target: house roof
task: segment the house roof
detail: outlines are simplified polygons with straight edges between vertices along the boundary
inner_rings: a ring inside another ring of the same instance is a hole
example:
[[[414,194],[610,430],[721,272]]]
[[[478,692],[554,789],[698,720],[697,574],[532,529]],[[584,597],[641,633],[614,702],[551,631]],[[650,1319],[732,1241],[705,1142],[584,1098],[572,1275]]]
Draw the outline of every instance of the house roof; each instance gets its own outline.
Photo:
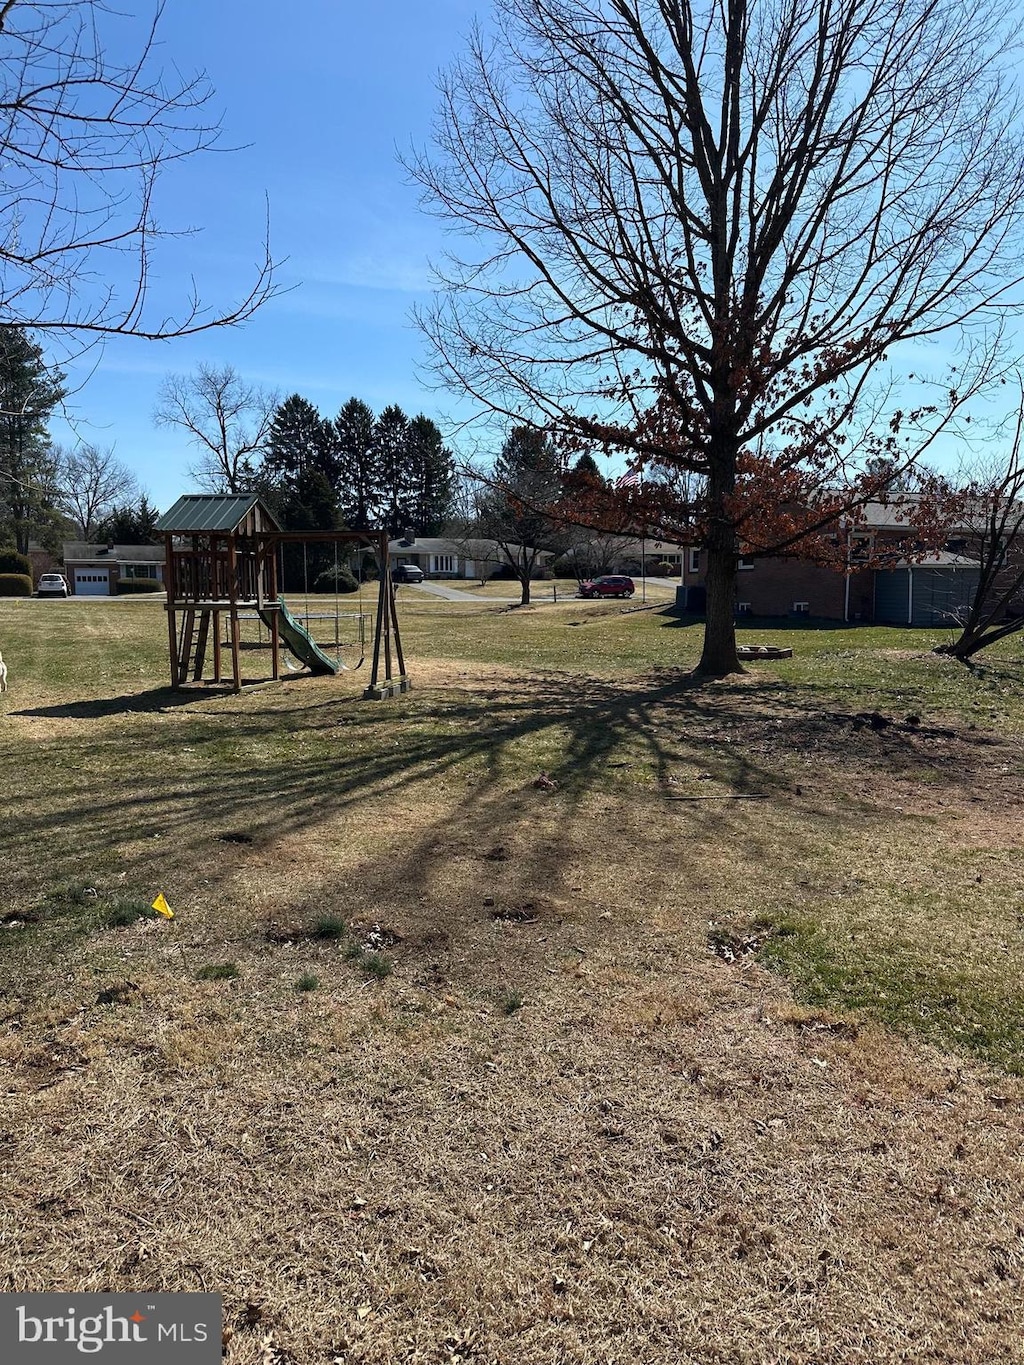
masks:
[[[415,538],[411,540],[400,538],[388,542],[388,554],[429,554],[455,555],[466,559],[503,561],[505,555],[495,540],[478,538],[457,539],[441,538]],[[510,544],[506,548],[514,557],[522,547]],[[550,555],[551,551],[539,551],[539,555]]]
[[[223,495],[217,494],[193,494],[182,496],[156,523],[155,530],[159,532],[185,533],[234,532],[260,500],[258,494]],[[263,513],[276,526],[280,525],[263,504]]]
[[[62,545],[62,557],[65,563],[88,561],[162,563],[164,558],[163,547],[158,545],[114,545],[79,542],[69,542]]]
[[[926,556],[922,559],[914,560],[902,559],[890,567],[899,569],[908,568],[945,568],[976,569],[980,567],[979,561],[950,551],[940,551]]]

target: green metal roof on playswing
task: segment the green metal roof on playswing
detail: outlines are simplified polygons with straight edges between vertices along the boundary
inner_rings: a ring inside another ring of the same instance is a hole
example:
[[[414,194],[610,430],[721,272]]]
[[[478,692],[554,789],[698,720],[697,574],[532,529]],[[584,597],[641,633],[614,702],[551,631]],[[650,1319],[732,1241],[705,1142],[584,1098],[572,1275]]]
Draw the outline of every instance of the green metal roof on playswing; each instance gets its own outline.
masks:
[[[214,494],[183,495],[156,523],[155,531],[165,533],[234,532],[261,498],[256,494],[226,495]],[[263,511],[271,525],[279,525],[264,504]]]

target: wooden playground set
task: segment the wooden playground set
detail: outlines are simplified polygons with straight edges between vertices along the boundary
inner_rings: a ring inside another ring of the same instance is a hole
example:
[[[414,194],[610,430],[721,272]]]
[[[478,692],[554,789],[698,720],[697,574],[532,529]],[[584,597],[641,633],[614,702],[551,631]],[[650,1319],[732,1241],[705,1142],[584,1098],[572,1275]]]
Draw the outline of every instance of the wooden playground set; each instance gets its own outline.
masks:
[[[197,495],[182,496],[157,523],[156,530],[164,536],[166,603],[172,687],[203,683],[231,687],[237,692],[243,687],[243,621],[255,620],[267,630],[273,681],[295,670],[290,658],[313,673],[334,674],[348,667],[341,662],[337,589],[335,593],[335,658],[316,642],[304,621],[290,610],[282,595],[282,560],[285,546],[327,542],[335,547],[335,581],[340,547],[373,552],[378,571],[371,671],[363,698],[379,700],[410,689],[406,675],[388,556],[388,538],[385,532],[314,531],[290,532],[283,530],[258,495]],[[246,684],[267,679],[246,677]]]

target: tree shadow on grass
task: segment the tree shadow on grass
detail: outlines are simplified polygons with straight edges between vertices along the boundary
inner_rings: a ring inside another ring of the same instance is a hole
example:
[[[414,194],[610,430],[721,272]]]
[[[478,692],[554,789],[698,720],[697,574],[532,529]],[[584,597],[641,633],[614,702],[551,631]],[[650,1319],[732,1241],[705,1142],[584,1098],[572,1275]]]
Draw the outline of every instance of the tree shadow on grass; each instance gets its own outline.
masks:
[[[411,693],[398,708],[319,702],[280,707],[280,690],[244,712],[203,706],[175,719],[168,712],[196,699],[164,688],[138,696],[21,713],[95,719],[127,719],[129,726],[67,746],[66,738],[34,742],[31,771],[15,777],[8,832],[14,857],[57,828],[73,849],[103,853],[148,833],[197,850],[213,845],[219,831],[243,827],[264,842],[323,826],[349,813],[357,817],[378,802],[397,808],[405,796],[464,789],[465,797],[437,799],[439,828],[460,808],[463,820],[493,796],[499,803],[511,788],[526,789],[543,769],[565,800],[598,790],[621,795],[623,771],[636,775],[628,794],[660,820],[686,804],[690,826],[736,827],[738,838],[752,839],[750,807],[727,799],[677,802],[679,796],[765,795],[772,802],[792,802],[793,755],[813,755],[823,768],[856,764],[872,770],[927,766],[936,741],[926,727],[888,726],[884,733],[854,731],[853,718],[825,711],[813,690],[775,684],[745,687],[699,685],[669,670],[627,683],[546,672],[510,685],[490,680]],[[973,786],[978,770],[990,761],[991,736],[975,731],[956,737],[958,763],[946,774],[952,789]],[[688,781],[697,770],[703,775],[693,792],[672,786],[678,772]]]

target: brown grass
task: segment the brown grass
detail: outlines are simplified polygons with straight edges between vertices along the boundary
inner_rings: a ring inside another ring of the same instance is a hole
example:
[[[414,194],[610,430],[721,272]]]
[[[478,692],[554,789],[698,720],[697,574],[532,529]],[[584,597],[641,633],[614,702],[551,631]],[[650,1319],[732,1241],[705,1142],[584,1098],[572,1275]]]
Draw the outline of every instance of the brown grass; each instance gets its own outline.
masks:
[[[384,708],[345,703],[330,680],[135,714],[5,715],[5,757],[53,749],[50,796],[20,776],[4,903],[27,910],[76,868],[100,882],[165,890],[179,918],[92,933],[21,966],[0,1010],[4,1097],[0,1118],[0,1289],[208,1289],[224,1293],[231,1365],[427,1362],[871,1365],[892,1361],[971,1365],[1020,1359],[1022,1083],[968,1059],[887,1032],[868,1015],[796,1003],[785,981],[742,953],[729,963],[707,952],[709,920],[743,935],[762,912],[844,903],[868,917],[867,862],[890,884],[970,890],[977,858],[990,855],[1009,895],[1021,868],[1007,851],[1023,795],[1013,748],[995,736],[853,733],[847,723],[772,703],[757,680],[686,709],[662,679],[591,682],[581,693],[545,672],[417,660],[415,692]],[[994,951],[996,928],[972,933],[949,911],[936,944],[968,965]],[[378,943],[395,971],[381,982],[363,973],[351,946]],[[982,774],[1006,760],[1000,810],[975,809]],[[766,803],[670,801],[747,789],[768,792]],[[339,915],[349,930],[338,942],[309,934],[317,915]],[[196,981],[204,962],[237,961],[237,980]],[[43,842],[31,817],[31,796],[47,804],[55,838]],[[906,931],[924,934],[928,915],[915,903]],[[303,971],[319,977],[319,990],[295,992]],[[559,782],[553,791],[532,786],[542,768]],[[942,762],[941,788],[925,775]]]

